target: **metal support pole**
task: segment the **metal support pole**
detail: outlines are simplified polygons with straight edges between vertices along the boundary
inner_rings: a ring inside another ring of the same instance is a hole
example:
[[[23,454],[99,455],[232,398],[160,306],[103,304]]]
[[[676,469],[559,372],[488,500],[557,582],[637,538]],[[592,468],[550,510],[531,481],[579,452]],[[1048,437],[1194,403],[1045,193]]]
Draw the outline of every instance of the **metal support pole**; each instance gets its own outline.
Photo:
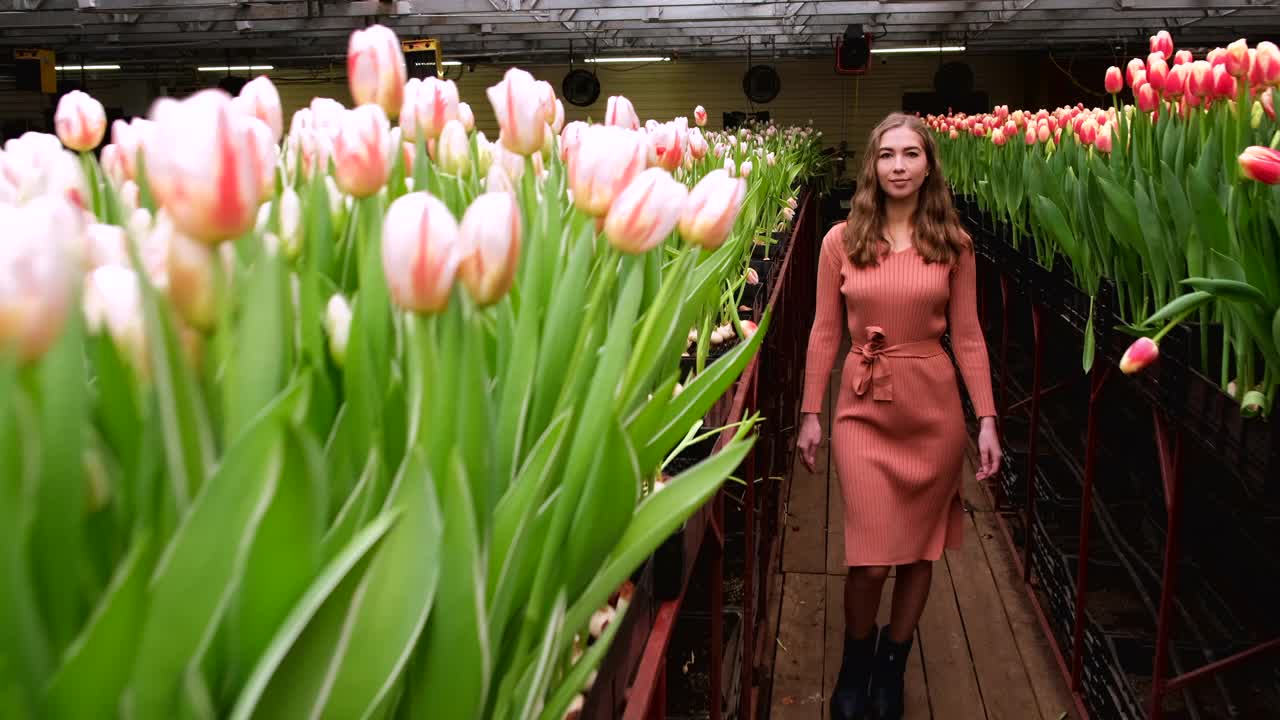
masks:
[[[721,716],[723,691],[721,687],[723,658],[723,609],[724,515],[724,491],[723,487],[715,494],[713,512],[713,527],[715,531],[706,538],[711,563],[710,600],[711,617],[710,686],[709,708],[710,720],[720,720]]]
[[[1083,639],[1085,620],[1090,550],[1093,491],[1096,473],[1096,461],[1098,440],[1097,421],[1097,406],[1100,394],[1110,376],[1110,366],[1101,367],[1096,363],[1090,370],[1091,388],[1088,403],[1087,428],[1083,483],[1081,501],[1077,575],[1076,582],[1075,612],[1070,679],[1070,686],[1073,691],[1079,691],[1084,647]]]
[[[1040,415],[1041,375],[1044,339],[1041,326],[1041,306],[1037,303],[1033,303],[1031,308],[1034,340],[1033,379],[1031,394],[1031,403],[1025,484],[1026,496],[1024,534],[1025,536],[1023,578],[1028,584],[1031,580],[1032,552],[1034,541],[1035,501],[1038,434]]]
[[[1148,720],[1160,720],[1163,716],[1163,698],[1168,692],[1166,679],[1171,631],[1175,613],[1174,608],[1178,563],[1181,557],[1180,536],[1182,493],[1182,471],[1181,430],[1170,426],[1169,421],[1158,408],[1152,408],[1161,476],[1164,484],[1167,515],[1167,537],[1165,547],[1151,691],[1148,710]]]

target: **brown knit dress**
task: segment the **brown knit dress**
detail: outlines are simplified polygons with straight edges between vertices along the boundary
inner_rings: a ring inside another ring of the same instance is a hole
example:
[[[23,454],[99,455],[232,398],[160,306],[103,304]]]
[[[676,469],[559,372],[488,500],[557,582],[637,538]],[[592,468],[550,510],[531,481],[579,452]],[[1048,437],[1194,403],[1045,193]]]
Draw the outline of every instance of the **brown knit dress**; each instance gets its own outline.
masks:
[[[845,510],[845,549],[847,566],[894,565],[941,558],[944,547],[957,547],[962,539],[963,511],[959,494],[967,434],[955,369],[939,341],[949,328],[953,353],[978,416],[995,415],[986,345],[976,313],[976,267],[973,252],[963,253],[957,264],[927,263],[912,247],[882,257],[878,266],[857,269],[845,255],[841,222],[824,236],[819,261],[816,314],[809,341],[802,412],[821,413],[829,378],[842,340],[842,319],[846,319],[853,347],[844,364],[831,430],[831,453],[841,485]]]

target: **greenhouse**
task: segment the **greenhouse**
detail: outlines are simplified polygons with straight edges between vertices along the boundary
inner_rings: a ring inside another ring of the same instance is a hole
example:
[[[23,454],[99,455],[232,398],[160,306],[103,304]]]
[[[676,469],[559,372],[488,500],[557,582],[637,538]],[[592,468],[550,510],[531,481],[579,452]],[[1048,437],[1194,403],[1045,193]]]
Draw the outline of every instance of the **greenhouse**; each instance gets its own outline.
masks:
[[[1280,720],[1280,119],[1280,2],[1180,0],[0,0],[0,718],[17,720],[278,718],[491,720]]]

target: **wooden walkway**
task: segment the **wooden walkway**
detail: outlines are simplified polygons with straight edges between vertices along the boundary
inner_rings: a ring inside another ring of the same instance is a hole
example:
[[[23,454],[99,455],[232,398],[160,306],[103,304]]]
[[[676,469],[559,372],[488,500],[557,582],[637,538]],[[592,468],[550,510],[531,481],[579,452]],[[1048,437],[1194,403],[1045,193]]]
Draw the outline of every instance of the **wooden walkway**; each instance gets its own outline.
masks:
[[[997,526],[989,499],[975,479],[969,462],[962,495],[970,510],[963,549],[948,552],[935,566],[931,595],[916,635],[907,672],[907,720],[1076,720],[1069,692],[1057,668],[1051,648],[1020,585],[1021,579]],[[840,488],[828,462],[829,442],[818,450],[816,472],[810,473],[797,459],[783,492],[787,493],[782,544],[781,577],[775,578],[769,606],[770,637],[776,636],[771,663],[772,695],[761,704],[772,720],[826,720],[829,716],[828,701],[839,669],[843,647],[843,527]],[[879,623],[887,623],[893,578],[884,586]],[[840,370],[835,369],[823,424],[824,433],[830,433],[829,414]]]

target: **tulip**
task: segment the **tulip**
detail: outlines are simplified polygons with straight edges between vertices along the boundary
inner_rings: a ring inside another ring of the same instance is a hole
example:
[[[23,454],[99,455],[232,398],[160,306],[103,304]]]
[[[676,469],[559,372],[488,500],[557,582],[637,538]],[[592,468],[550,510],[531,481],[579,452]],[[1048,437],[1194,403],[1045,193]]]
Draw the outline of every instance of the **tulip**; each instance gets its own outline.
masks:
[[[607,125],[595,125],[582,129],[578,147],[568,170],[570,187],[573,192],[573,203],[586,214],[598,217],[604,217],[617,196],[647,167],[648,147],[641,133]]]
[[[324,328],[329,339],[328,347],[336,365],[340,368],[345,365],[345,357],[349,339],[352,316],[352,310],[345,298],[340,294],[335,294],[327,301],[324,322]]]
[[[1033,127],[1028,127],[1024,138],[1025,144],[1029,146],[1037,144],[1037,130]]]
[[[123,176],[130,179],[136,179],[138,160],[143,149],[152,138],[156,136],[157,130],[156,124],[150,120],[134,117],[131,121],[117,120],[112,124],[112,144],[118,147],[122,164]]]
[[[695,107],[693,114],[696,126],[700,128],[705,126],[707,119],[707,112],[701,104]]]
[[[1138,58],[1132,58],[1127,66],[1126,73],[1126,78],[1128,83],[1131,88],[1135,85],[1135,79],[1138,73],[1146,73],[1146,66],[1142,59]]]
[[[88,185],[82,166],[75,156],[66,150],[56,136],[43,133],[28,132],[6,142],[4,152],[0,153],[0,203],[23,205],[40,196],[51,195],[60,196],[80,208],[88,207]]]
[[[300,252],[303,238],[303,216],[300,197],[292,187],[286,186],[280,196],[279,223],[280,238],[287,258],[295,260]]]
[[[959,131],[954,128],[950,129],[949,138],[955,140],[959,138]]]
[[[554,114],[550,125],[553,134],[559,134],[563,128],[565,123],[565,112],[563,104],[561,100],[557,99],[554,102]]]
[[[740,322],[744,339],[750,339],[758,330],[758,325],[754,321],[748,320],[744,320]]]
[[[1006,139],[1003,128],[995,128],[992,133],[991,138],[993,143],[998,146],[1002,146],[1006,143]]]
[[[514,193],[515,189],[514,185],[508,174],[501,165],[494,164],[489,169],[485,181],[485,188],[486,192],[493,193],[497,192]]]
[[[335,179],[343,191],[357,198],[368,197],[378,192],[387,182],[390,176],[392,157],[392,148],[389,122],[381,106],[368,104],[347,112],[343,120],[341,130],[333,143],[333,157],[335,165]]]
[[[1194,57],[1189,50],[1180,50],[1175,55],[1175,60],[1174,58],[1175,65],[1184,65],[1192,63],[1194,61]]]
[[[1214,81],[1212,73],[1212,66],[1208,61],[1194,61],[1190,66],[1190,74],[1187,85],[1187,90],[1199,98],[1207,98],[1212,97],[1214,90]]]
[[[1158,345],[1151,338],[1141,337],[1131,344],[1122,357],[1119,366],[1121,371],[1125,374],[1133,374],[1146,368],[1158,359],[1159,353]]]
[[[1036,132],[1036,138],[1041,143],[1045,143],[1049,141],[1051,137],[1050,125],[1046,122],[1041,122],[1038,126]]]
[[[475,121],[474,114],[469,104],[465,102],[459,102],[457,110],[458,119],[462,123],[465,130],[469,133],[475,130]]]
[[[1145,84],[1139,89],[1137,98],[1139,107],[1143,112],[1150,113],[1155,111],[1159,104],[1159,95],[1155,87],[1150,84]]]
[[[676,226],[688,195],[688,189],[662,168],[649,168],[640,174],[624,189],[611,206],[604,222],[604,233],[611,244],[621,252],[629,254],[642,254],[660,245]]]
[[[1169,67],[1165,61],[1159,58],[1152,58],[1148,60],[1147,81],[1157,91],[1163,91],[1169,74]]]
[[[397,305],[410,311],[426,314],[439,313],[447,307],[462,256],[459,226],[449,210],[441,201],[425,192],[414,192],[400,197],[391,204],[384,221],[382,240],[382,259],[390,296]]]
[[[1162,91],[1168,97],[1175,100],[1183,95],[1185,91],[1188,78],[1187,69],[1188,65],[1176,65],[1170,69],[1166,77]]]
[[[432,77],[425,80],[412,78],[405,87],[404,105],[400,111],[399,125],[406,140],[415,141],[421,138],[425,141],[438,138],[448,122],[452,120],[462,120],[457,85],[452,81]]]
[[[340,132],[343,119],[347,113],[347,109],[339,102],[330,98],[317,97],[312,99],[309,107],[310,127],[332,139]]]
[[[1249,47],[1246,40],[1239,39],[1229,44],[1226,50],[1223,64],[1226,70],[1230,75],[1238,78],[1248,76],[1250,69]]]
[[[114,144],[108,144],[102,148],[99,160],[102,169],[107,178],[117,187],[129,180],[125,159],[120,147]]]
[[[1260,96],[1260,103],[1267,116],[1273,120],[1277,119],[1274,101],[1274,88],[1269,88]]]
[[[74,90],[60,97],[55,113],[54,122],[57,136],[67,148],[81,152],[87,152],[97,147],[101,142],[105,134],[107,121],[104,108],[100,102],[82,91]]]
[[[1153,53],[1160,53],[1165,60],[1173,56],[1174,43],[1169,32],[1165,30],[1161,30],[1155,35],[1150,38],[1150,51]]]
[[[436,151],[439,164],[444,172],[460,176],[466,176],[470,169],[470,146],[465,128],[459,120],[450,120],[445,126],[440,136]]]
[[[1220,98],[1235,98],[1238,90],[1238,82],[1237,77],[1232,75],[1228,70],[1226,65],[1213,66],[1212,73],[1213,95]]]
[[[689,131],[687,143],[690,156],[696,161],[702,160],[706,155],[708,151],[708,144],[706,139],[699,128],[695,127]]]
[[[748,160],[744,160],[739,167],[739,173],[742,178],[748,177],[751,173],[754,167],[752,161]]]
[[[1095,139],[1094,144],[1098,151],[1104,153],[1110,153],[1113,148],[1113,137],[1111,133],[1109,125],[1102,127],[1097,134]]]
[[[1256,84],[1266,86],[1280,86],[1280,49],[1274,42],[1264,41],[1257,44],[1254,62],[1254,74],[1258,77],[1254,80]]]
[[[609,96],[607,103],[604,124],[619,127],[636,130],[640,128],[640,122],[633,105],[625,96]]]
[[[387,118],[394,118],[398,116],[404,104],[407,74],[404,56],[398,39],[393,30],[381,25],[374,25],[351,33],[348,47],[347,68],[350,90],[356,105],[377,104]]]
[[[1078,133],[1080,142],[1085,145],[1091,145],[1095,142],[1098,132],[1098,126],[1096,122],[1092,117],[1088,117],[1082,122]]]
[[[128,267],[117,265],[108,265],[94,270],[85,279],[83,306],[88,329],[95,334],[105,332],[116,346],[140,373],[147,374],[149,365],[147,358],[145,328],[141,300],[141,291],[136,273]]]
[[[721,246],[733,228],[746,196],[746,180],[733,178],[727,170],[714,170],[707,174],[691,191],[678,224],[680,234],[686,242],[711,250]]]
[[[196,240],[211,244],[238,237],[252,228],[258,207],[263,199],[270,158],[263,156],[263,139],[269,131],[262,122],[231,110],[229,96],[219,90],[200,91],[182,102],[166,99],[158,102],[152,112],[156,124],[155,135],[144,146],[149,182],[158,204],[168,211],[178,229]]]
[[[259,76],[246,84],[232,102],[233,108],[245,114],[259,119],[271,130],[272,143],[280,143],[283,130],[282,107],[278,91],[267,76]]]
[[[539,151],[544,143],[544,136],[548,119],[543,102],[544,95],[536,80],[528,72],[515,68],[509,68],[501,82],[487,89],[487,95],[493,107],[501,130],[498,141],[509,150],[521,156],[529,156]]]
[[[1249,179],[1271,185],[1280,184],[1280,151],[1262,146],[1251,146],[1238,156],[1239,165],[1244,176]]]
[[[482,307],[495,304],[505,296],[513,283],[521,251],[522,218],[517,200],[512,193],[497,191],[483,194],[476,198],[467,209],[460,227],[460,239],[463,255],[458,270],[458,276],[475,302]]]
[[[40,197],[21,207],[0,204],[0,227],[4,227],[4,237],[0,245],[0,353],[13,352],[20,361],[33,362],[43,355],[55,342],[63,327],[72,298],[73,284],[79,275],[76,256],[77,248],[85,244],[86,228],[77,209],[64,199],[56,197]]]
[[[732,157],[726,157],[723,170],[732,176],[737,176],[737,165]]]
[[[167,263],[168,293],[180,315],[186,323],[197,330],[210,331],[215,326],[217,297],[214,262],[214,252],[211,247],[196,241],[178,231],[167,234],[168,256]],[[157,232],[165,232],[162,228]]]
[[[755,285],[759,284],[759,275],[757,270],[753,267],[749,267],[745,274],[745,283],[749,285]]]
[[[560,136],[560,150],[561,160],[567,167],[571,165],[571,158],[575,155],[580,143],[582,132],[588,127],[587,123],[580,121],[574,121],[567,124],[562,130]]]
[[[1119,93],[1123,88],[1124,81],[1119,68],[1115,66],[1111,66],[1106,71],[1104,84],[1107,93],[1114,95]]]
[[[84,249],[81,266],[85,273],[102,266],[112,264],[129,265],[128,242],[125,229],[118,226],[91,222],[86,228]]]

